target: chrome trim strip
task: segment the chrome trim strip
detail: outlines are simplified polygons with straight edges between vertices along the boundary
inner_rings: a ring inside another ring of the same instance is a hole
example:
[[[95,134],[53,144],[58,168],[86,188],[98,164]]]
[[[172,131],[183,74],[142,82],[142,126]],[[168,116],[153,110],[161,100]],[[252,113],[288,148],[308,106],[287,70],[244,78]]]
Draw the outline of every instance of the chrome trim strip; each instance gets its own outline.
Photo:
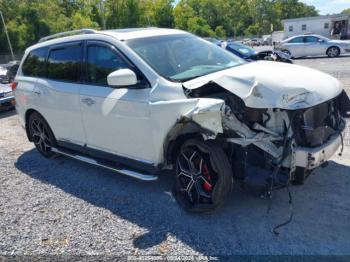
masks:
[[[52,151],[55,153],[75,159],[89,164],[105,168],[122,174],[139,180],[146,181],[154,181],[158,179],[158,177],[153,175],[148,175],[144,174],[134,171],[126,169],[125,168],[119,169],[115,167],[104,165],[91,158],[90,158],[76,154],[72,154],[65,152],[62,151],[56,148],[52,148]]]

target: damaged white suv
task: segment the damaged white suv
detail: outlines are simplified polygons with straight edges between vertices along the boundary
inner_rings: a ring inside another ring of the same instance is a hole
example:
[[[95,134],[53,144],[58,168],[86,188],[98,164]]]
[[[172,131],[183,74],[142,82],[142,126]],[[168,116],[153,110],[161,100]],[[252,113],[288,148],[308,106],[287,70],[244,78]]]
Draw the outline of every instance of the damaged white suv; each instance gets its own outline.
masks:
[[[312,170],[325,163],[341,146],[345,122],[344,118],[349,117],[350,102],[340,83],[329,75],[301,66],[266,61],[247,63],[227,51],[193,35],[179,30],[149,28],[102,31],[96,31],[87,29],[59,34],[44,38],[37,44],[27,49],[16,77],[15,89],[16,107],[29,139],[44,156],[49,157],[55,154],[61,154],[103,167],[143,180],[156,180],[160,170],[171,169],[175,174],[174,195],[179,204],[188,211],[201,212],[214,210],[221,204],[236,182],[260,195],[290,183],[301,184]]]

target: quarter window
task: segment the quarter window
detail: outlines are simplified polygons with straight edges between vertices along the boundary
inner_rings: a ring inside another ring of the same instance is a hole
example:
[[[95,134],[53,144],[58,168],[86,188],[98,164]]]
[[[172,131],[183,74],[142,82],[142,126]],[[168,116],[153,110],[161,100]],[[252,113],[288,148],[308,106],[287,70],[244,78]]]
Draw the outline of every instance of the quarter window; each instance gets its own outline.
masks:
[[[80,79],[81,50],[81,45],[75,45],[73,46],[68,46],[51,50],[49,55],[48,62],[48,78],[56,80],[74,82],[78,82]]]
[[[130,67],[117,52],[110,48],[104,46],[98,45],[89,45],[87,49],[87,82],[99,85],[108,85],[107,80],[107,76],[112,72],[119,69],[126,68]]]
[[[30,53],[27,57],[22,67],[23,74],[26,76],[35,77],[44,77],[46,73],[46,67],[45,62],[47,54],[48,49],[46,48],[40,48],[30,52]]]
[[[302,25],[302,30],[305,31],[307,29],[307,25],[305,24]]]
[[[293,25],[289,26],[289,32],[293,32],[293,26],[291,26]]]

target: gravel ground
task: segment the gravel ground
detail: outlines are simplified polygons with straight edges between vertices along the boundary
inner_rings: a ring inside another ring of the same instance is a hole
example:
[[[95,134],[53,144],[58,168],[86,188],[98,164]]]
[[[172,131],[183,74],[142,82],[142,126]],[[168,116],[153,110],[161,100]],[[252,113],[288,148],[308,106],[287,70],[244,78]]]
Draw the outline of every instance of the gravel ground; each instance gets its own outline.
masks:
[[[294,217],[292,223],[280,229],[280,235],[276,236],[270,231],[274,226],[286,220],[290,214],[287,191],[283,190],[274,193],[270,212],[268,213],[268,200],[256,198],[235,188],[225,206],[212,215],[188,215],[177,206],[170,193],[172,180],[169,174],[163,174],[157,182],[141,182],[98,168],[66,158],[44,159],[27,140],[14,112],[0,113],[0,254],[22,254],[127,255],[203,255],[207,256],[230,255],[276,255],[281,254],[350,255],[350,133],[343,157],[335,156],[327,168],[320,168],[308,179],[305,185],[291,188],[294,206]],[[333,74],[341,79],[350,91],[350,56],[331,60],[327,58],[296,60],[296,63],[320,69]]]

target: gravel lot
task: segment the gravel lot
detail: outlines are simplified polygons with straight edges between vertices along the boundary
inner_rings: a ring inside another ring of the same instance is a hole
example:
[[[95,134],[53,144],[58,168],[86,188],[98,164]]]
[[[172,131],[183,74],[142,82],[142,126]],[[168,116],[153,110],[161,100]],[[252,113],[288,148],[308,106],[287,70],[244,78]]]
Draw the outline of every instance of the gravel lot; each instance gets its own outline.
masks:
[[[0,113],[0,254],[45,254],[112,255],[204,255],[208,256],[229,255],[287,254],[350,255],[350,137],[342,157],[335,156],[327,168],[319,169],[309,178],[304,186],[291,188],[294,206],[294,217],[292,223],[280,229],[280,235],[276,236],[270,231],[274,226],[286,220],[290,214],[287,190],[276,191],[273,196],[271,209],[268,214],[268,200],[256,198],[235,188],[225,206],[212,215],[188,215],[177,206],[170,193],[172,181],[170,174],[165,174],[156,182],[141,182],[98,168],[66,158],[44,159],[27,140],[14,112]],[[323,58],[295,60],[297,64],[313,67],[332,74],[339,78],[350,92],[350,57],[342,57],[334,59]]]

